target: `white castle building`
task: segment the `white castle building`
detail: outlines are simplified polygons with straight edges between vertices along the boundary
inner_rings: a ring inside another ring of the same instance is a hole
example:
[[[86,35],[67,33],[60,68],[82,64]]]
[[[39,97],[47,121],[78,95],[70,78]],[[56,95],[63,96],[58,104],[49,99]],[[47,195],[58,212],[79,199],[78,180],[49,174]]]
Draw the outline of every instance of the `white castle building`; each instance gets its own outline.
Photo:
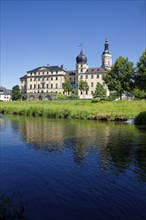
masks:
[[[82,49],[80,53],[76,58],[76,70],[65,70],[63,65],[59,66],[49,66],[49,65],[36,68],[27,72],[27,74],[20,78],[20,87],[22,94],[22,99],[33,100],[48,100],[56,97],[56,93],[64,94],[64,83],[69,80],[73,90],[68,95],[74,94],[78,95],[80,99],[92,99],[96,88],[97,83],[101,83],[105,88],[107,92],[107,96],[109,95],[109,91],[103,79],[103,75],[105,75],[107,70],[111,68],[112,64],[112,55],[109,49],[109,44],[107,38],[104,46],[104,50],[102,54],[102,65],[99,67],[89,67],[87,62],[87,58],[84,54]],[[86,81],[89,87],[89,90],[84,92],[78,89],[78,85],[81,80]]]

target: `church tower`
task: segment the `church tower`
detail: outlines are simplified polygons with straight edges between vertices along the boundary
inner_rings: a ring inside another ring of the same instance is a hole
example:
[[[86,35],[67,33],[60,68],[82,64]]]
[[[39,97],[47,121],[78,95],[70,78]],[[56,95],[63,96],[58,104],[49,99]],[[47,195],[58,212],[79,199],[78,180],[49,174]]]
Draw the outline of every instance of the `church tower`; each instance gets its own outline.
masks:
[[[81,49],[80,53],[76,58],[76,70],[77,74],[80,74],[85,73],[88,68],[87,59],[88,58],[84,55],[82,50]]]
[[[104,46],[105,46],[104,50],[102,54],[102,67],[106,69],[107,70],[109,70],[111,68],[112,64],[112,55],[109,49],[109,46],[108,39],[106,38]]]

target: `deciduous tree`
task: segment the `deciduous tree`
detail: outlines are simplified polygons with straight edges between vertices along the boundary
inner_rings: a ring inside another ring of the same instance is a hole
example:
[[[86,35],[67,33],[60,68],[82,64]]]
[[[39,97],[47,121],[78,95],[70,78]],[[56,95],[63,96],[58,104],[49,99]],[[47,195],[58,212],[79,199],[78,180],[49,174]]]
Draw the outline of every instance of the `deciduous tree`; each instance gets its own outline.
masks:
[[[12,100],[16,101],[14,100],[20,100],[21,98],[21,92],[19,86],[20,85],[15,85],[12,89]]]
[[[139,88],[137,89],[142,90],[146,92],[146,49],[141,56],[138,63],[137,64],[137,72],[136,70],[137,74],[136,72],[135,82],[136,88]]]
[[[78,85],[79,90],[83,92],[83,96],[84,98],[84,93],[86,90],[86,93],[89,89],[89,86],[87,82],[82,80],[81,80]]]
[[[101,84],[98,82],[96,86],[95,93],[93,95],[94,98],[105,99],[106,97],[106,91],[102,84]]]
[[[104,78],[104,80],[106,83],[110,91],[116,91],[120,98],[121,100],[122,98],[122,94],[125,92],[131,92],[132,88],[132,78],[134,74],[134,68],[133,63],[128,60],[128,58],[123,58],[125,57],[120,56],[116,61],[114,65],[112,66],[111,70],[108,71]]]
[[[69,81],[66,81],[64,84],[63,89],[64,87],[64,92],[67,93],[71,92],[73,89]]]

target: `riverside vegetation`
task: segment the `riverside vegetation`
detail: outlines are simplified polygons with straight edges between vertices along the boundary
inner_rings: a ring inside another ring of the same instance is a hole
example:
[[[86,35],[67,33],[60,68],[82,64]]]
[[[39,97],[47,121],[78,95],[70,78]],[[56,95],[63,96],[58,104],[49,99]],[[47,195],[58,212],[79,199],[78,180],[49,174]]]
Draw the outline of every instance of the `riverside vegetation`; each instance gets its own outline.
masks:
[[[146,111],[146,100],[120,101],[101,101],[94,103],[90,100],[56,100],[52,101],[21,101],[5,102],[1,102],[1,106],[0,113],[5,114],[12,114],[28,116],[42,116],[50,118],[63,118],[68,119],[66,118],[79,119],[84,119],[112,121],[125,121],[129,119],[135,119],[141,114],[142,119],[141,120],[145,119]]]

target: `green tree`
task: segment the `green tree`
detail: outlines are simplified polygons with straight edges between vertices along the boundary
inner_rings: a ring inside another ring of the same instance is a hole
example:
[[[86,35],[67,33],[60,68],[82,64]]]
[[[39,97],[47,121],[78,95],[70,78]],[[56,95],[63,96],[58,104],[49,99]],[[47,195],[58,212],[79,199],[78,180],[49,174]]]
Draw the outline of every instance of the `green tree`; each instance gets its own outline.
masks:
[[[73,89],[69,81],[65,81],[63,88],[64,88],[64,92],[67,93],[71,92]]]
[[[146,93],[146,49],[141,56],[138,63],[137,64],[137,72],[135,78],[135,84],[136,88],[138,88],[140,90],[144,90]]]
[[[98,82],[96,86],[95,93],[93,94],[93,98],[105,99],[106,97],[106,91],[102,84],[101,84]]]
[[[83,99],[85,94],[84,95],[85,90],[87,92],[89,89],[88,83],[85,81],[81,80],[78,85],[79,90],[83,92]]]
[[[134,97],[137,99],[145,99],[146,97],[146,92],[143,90],[136,88],[135,88],[132,93],[133,93]]]
[[[20,100],[21,98],[21,92],[19,86],[20,85],[15,85],[12,89],[12,100],[16,101],[14,100]]]
[[[112,66],[111,71],[110,69],[104,77],[104,80],[108,87],[110,91],[116,91],[121,100],[122,98],[122,94],[125,92],[131,92],[132,88],[132,78],[134,74],[134,70],[133,63],[128,60],[128,58],[123,58],[125,57],[120,56],[116,61],[114,65]]]

